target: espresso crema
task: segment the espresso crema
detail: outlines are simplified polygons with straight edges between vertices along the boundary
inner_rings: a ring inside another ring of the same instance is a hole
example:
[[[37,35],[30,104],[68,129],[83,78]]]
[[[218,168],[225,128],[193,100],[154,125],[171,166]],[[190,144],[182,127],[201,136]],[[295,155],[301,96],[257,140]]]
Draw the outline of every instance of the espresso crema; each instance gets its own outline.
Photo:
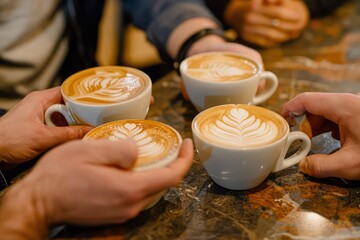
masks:
[[[97,139],[108,139],[113,141],[128,140],[135,143],[138,149],[138,158],[135,164],[134,169],[140,169],[155,165],[160,165],[163,163],[167,163],[177,157],[179,147],[181,143],[178,134],[170,127],[162,123],[149,120],[121,120],[108,123],[100,126],[90,131],[84,138],[84,140]]]
[[[252,61],[247,59],[240,56],[229,54],[219,52],[219,53],[214,52],[207,54],[202,54],[195,56],[189,58],[186,63],[186,71],[188,75],[196,79],[205,81],[216,82],[229,82],[243,80],[249,78],[253,76],[257,73],[258,69],[256,64]]]
[[[278,140],[284,136],[287,130],[286,122],[281,117],[271,111],[254,106],[246,105],[222,105],[205,110],[195,118],[194,122],[196,131],[208,141],[218,145],[236,148],[249,148],[267,145]]]
[[[83,70],[71,76],[63,83],[62,90],[66,96],[75,101],[90,104],[107,104],[123,102],[138,96],[148,86],[147,77],[141,72],[131,68],[113,66],[115,67],[100,67]]]

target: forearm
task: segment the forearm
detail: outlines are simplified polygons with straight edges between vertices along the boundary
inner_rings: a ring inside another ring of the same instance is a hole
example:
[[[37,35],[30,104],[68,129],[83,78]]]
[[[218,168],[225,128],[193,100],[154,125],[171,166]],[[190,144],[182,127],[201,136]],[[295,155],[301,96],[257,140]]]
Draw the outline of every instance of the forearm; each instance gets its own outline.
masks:
[[[179,27],[184,26],[190,26],[185,23],[195,20],[192,22],[198,26],[191,26],[191,30],[182,32],[184,36],[189,36],[193,33],[205,27],[219,26],[220,24],[202,0],[133,0],[123,0],[126,9],[130,14],[134,23],[139,27],[145,30],[149,39],[158,49],[162,57],[175,57],[174,53],[177,51],[179,43],[174,45],[173,40],[169,40],[174,36],[178,36],[178,34],[174,34],[174,29],[179,30]]]
[[[25,182],[19,182],[9,189],[5,194],[1,200],[0,207],[0,227],[1,239],[10,239],[14,240],[21,239],[43,239],[47,232],[48,222],[46,218],[45,209],[36,198],[34,194],[32,194],[30,190],[32,186],[27,185]]]
[[[200,30],[207,28],[219,28],[219,26],[213,21],[209,19],[203,18],[194,18],[188,20],[174,29],[174,30],[170,36],[167,45],[167,50],[169,54],[172,58],[176,57],[181,46],[189,37]],[[212,46],[219,42],[224,42],[223,38],[213,35],[208,36],[204,37],[193,44],[189,50],[187,55],[192,55],[198,53],[211,50]]]

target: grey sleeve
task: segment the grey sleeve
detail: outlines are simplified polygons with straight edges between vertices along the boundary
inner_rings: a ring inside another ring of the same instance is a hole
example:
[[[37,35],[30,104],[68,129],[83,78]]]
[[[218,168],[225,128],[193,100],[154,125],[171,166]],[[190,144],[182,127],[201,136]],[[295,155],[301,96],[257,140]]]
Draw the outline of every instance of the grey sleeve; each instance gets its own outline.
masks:
[[[138,27],[146,31],[148,39],[156,46],[163,59],[167,59],[166,45],[171,32],[181,23],[191,18],[198,17],[203,17],[212,19],[217,22],[219,26],[221,26],[202,0],[123,0],[125,10],[130,16],[134,24]]]

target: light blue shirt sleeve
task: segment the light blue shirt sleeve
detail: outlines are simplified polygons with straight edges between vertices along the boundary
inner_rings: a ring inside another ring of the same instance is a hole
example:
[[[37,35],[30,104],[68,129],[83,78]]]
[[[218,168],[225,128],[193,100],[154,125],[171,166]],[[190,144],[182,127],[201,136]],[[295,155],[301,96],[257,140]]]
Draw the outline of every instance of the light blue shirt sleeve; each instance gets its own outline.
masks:
[[[130,15],[134,24],[138,27],[146,31],[148,39],[151,42],[157,47],[162,58],[167,58],[166,45],[169,37],[172,31],[181,23],[191,18],[200,17],[209,18],[217,22],[220,27],[221,25],[212,14],[203,1],[204,0],[122,0],[126,12]]]

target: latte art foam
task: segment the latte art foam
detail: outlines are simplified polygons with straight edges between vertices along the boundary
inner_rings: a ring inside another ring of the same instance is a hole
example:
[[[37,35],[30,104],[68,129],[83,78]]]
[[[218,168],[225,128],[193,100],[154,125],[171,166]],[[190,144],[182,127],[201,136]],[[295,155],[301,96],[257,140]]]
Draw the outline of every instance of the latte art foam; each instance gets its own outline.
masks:
[[[134,167],[138,169],[152,165],[157,163],[166,162],[170,159],[173,159],[177,156],[180,143],[178,136],[172,129],[163,124],[148,120],[125,120],[121,121],[117,121],[108,123],[98,127],[89,132],[85,137],[84,140],[93,139],[108,139],[114,141],[125,140],[134,142],[136,144],[138,152],[138,158]]]
[[[256,64],[251,61],[246,59],[239,56],[221,53],[211,53],[190,58],[187,63],[187,74],[197,79],[206,81],[217,82],[236,81],[246,79],[256,74],[257,70]]]
[[[208,113],[202,113],[202,116],[196,120],[196,126],[201,135],[209,141],[214,143],[231,147],[242,148],[246,148],[266,145],[277,140],[284,135],[284,128],[280,122],[280,120],[276,118],[273,119],[265,113],[253,111],[250,106],[248,108],[244,105],[231,105],[225,106],[226,105],[206,110]]]
[[[90,72],[87,74],[82,74],[78,77],[74,76],[66,81],[63,85],[66,95],[70,98],[76,101],[86,103],[96,103],[101,104],[121,102],[126,101],[135,97],[143,91],[146,86],[146,82],[141,76],[134,73],[125,68],[109,69],[100,67],[95,70]]]

